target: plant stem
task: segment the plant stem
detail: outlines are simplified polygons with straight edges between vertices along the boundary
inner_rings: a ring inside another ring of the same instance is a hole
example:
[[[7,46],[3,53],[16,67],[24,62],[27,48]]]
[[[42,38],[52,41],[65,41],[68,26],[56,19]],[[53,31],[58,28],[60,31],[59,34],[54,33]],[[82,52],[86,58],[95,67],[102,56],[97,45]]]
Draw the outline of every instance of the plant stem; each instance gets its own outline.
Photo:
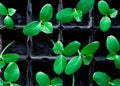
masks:
[[[15,41],[15,40],[11,42],[2,50],[2,51],[0,55],[0,57],[1,57],[7,48],[12,45]]]
[[[72,86],[75,86],[75,75],[73,73],[72,82]]]

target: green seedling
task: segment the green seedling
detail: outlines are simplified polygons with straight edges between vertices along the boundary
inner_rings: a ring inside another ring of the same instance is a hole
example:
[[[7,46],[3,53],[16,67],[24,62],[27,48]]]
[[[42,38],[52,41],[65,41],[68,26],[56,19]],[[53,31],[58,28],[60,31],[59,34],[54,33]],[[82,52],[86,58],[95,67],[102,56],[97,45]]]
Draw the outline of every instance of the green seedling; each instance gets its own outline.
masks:
[[[94,81],[95,81],[98,86],[120,86],[120,79],[116,79],[112,80],[111,79],[107,74],[103,72],[98,71],[94,73],[92,77]]]
[[[49,4],[45,4],[42,8],[39,14],[39,21],[34,21],[27,24],[23,29],[23,33],[28,36],[33,36],[37,35],[41,32],[43,32],[47,34],[51,34],[53,31],[53,26],[51,22],[49,22],[51,19],[53,15],[53,9],[51,5]]]
[[[10,62],[4,71],[4,81],[1,77],[0,80],[0,86],[19,86],[19,84],[14,83],[19,79],[20,75],[20,71],[18,65],[14,62]]]
[[[120,45],[119,42],[115,36],[111,35],[107,37],[106,44],[107,48],[109,52],[108,56],[107,54],[107,59],[109,60],[113,60],[115,64],[115,67],[120,70],[120,55],[117,55],[117,53],[120,49]]]
[[[117,14],[118,14],[118,10],[114,9],[113,7],[111,10],[107,2],[103,0],[100,0],[98,3],[98,9],[99,11],[103,16],[100,21],[100,29],[103,33],[104,32],[108,31],[111,25],[111,19],[109,18],[116,18]]]
[[[93,0],[80,0],[77,4],[75,8],[74,9],[72,8],[65,8],[61,10],[57,13],[56,18],[57,20],[63,23],[68,23],[74,20],[74,18],[77,22],[81,22],[82,20],[82,16],[87,13],[93,8],[94,4],[95,1]]]
[[[56,77],[51,80],[50,79],[48,75],[43,72],[39,71],[41,72],[37,72],[36,75],[36,80],[39,86],[63,86],[63,82],[60,78],[56,78]]]
[[[15,62],[19,59],[19,55],[14,53],[10,53],[4,54],[5,50],[15,42],[13,41],[11,42],[4,48],[0,54],[0,69],[2,69],[5,65],[6,63]]]
[[[13,29],[14,25],[14,22],[12,18],[11,17],[15,14],[16,10],[13,8],[9,8],[7,9],[1,2],[0,5],[0,15],[6,16],[5,17],[3,21],[4,24],[6,28],[11,29]]]
[[[70,42],[67,46],[66,44],[65,49],[61,41],[57,41],[56,43],[53,42],[54,45],[53,50],[55,54],[59,54],[57,58],[55,60],[53,67],[55,73],[59,75],[65,71],[65,74],[69,75],[73,74],[73,77],[72,86],[74,86],[75,80],[75,78],[74,73],[79,70],[82,64],[82,60],[84,64],[85,65],[89,65],[93,58],[93,54],[96,52],[99,47],[99,42],[97,41],[95,41],[87,45],[81,49],[81,53],[79,50],[81,45],[81,43],[77,41]],[[66,56],[73,56],[73,58],[70,60],[69,60],[68,64],[67,61]],[[78,53],[78,55],[77,55],[74,54],[76,54],[77,54],[77,51]],[[75,55],[74,57],[73,54],[74,55]]]

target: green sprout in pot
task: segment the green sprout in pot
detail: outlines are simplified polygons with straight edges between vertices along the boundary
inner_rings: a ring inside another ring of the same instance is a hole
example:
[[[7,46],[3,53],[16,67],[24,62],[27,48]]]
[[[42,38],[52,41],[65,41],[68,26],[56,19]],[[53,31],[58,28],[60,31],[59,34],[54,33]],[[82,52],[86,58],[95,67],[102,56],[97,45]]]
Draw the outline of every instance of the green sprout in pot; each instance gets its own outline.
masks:
[[[108,56],[107,54],[107,59],[109,60],[113,60],[115,64],[115,67],[120,70],[120,55],[117,55],[117,53],[120,49],[120,45],[119,42],[115,36],[111,35],[107,37],[106,44],[107,48],[109,52]]]
[[[101,14],[104,15],[101,19],[100,22],[100,29],[103,33],[104,32],[108,31],[111,25],[111,19],[109,18],[116,18],[117,14],[118,14],[118,10],[117,10],[114,8],[111,9],[106,1],[102,0],[100,0],[98,3],[98,9]]]
[[[81,44],[80,42],[76,41],[71,42],[65,46],[65,49],[61,41],[57,41],[55,44],[53,41],[54,47],[53,45],[53,50],[55,54],[58,54],[58,56],[55,60],[53,67],[55,73],[59,75],[65,71],[65,74],[70,75],[72,74],[73,76],[72,86],[76,85],[75,84],[75,78],[74,73],[79,70],[82,64],[82,59],[84,64],[85,65],[89,65],[93,58],[93,54],[96,52],[99,47],[99,42],[97,41],[93,41],[95,42],[90,43],[84,47],[82,48],[81,52],[79,51]],[[66,56],[72,56],[72,57],[68,62],[67,64],[67,61]],[[79,53],[78,54],[78,55],[75,54]],[[74,55],[76,56],[73,56]]]
[[[72,8],[65,8],[61,10],[57,13],[56,18],[57,20],[63,23],[68,23],[74,20],[74,18],[77,22],[81,22],[82,20],[83,15],[87,13],[93,8],[94,4],[95,1],[93,0],[80,0],[77,4],[75,8],[74,9]]]
[[[13,40],[12,42],[11,42],[1,51],[0,56],[0,69],[2,69],[5,65],[6,63],[15,62],[19,59],[19,55],[15,53],[10,53],[4,54],[4,53],[8,47],[12,45],[14,42]]]
[[[111,80],[111,77],[109,76],[104,72],[103,72],[98,71],[94,73],[92,77],[94,81],[95,81],[98,86],[120,86],[120,79],[117,79]]]
[[[39,21],[34,21],[27,24],[23,29],[23,33],[28,36],[36,36],[37,35],[41,32],[43,32],[47,34],[51,34],[53,31],[53,26],[51,22],[50,21],[53,15],[53,6],[52,8],[51,4],[45,4],[42,8],[39,14]]]
[[[14,25],[14,22],[12,18],[11,17],[15,14],[16,10],[13,8],[9,8],[7,9],[1,2],[0,5],[0,15],[6,16],[5,17],[3,21],[4,24],[6,28],[11,29],[13,29]]]
[[[10,62],[6,68],[5,69],[3,75],[4,73],[4,79],[0,78],[0,86],[19,86],[19,84],[14,83],[19,79],[20,75],[20,71],[18,65],[14,62]]]

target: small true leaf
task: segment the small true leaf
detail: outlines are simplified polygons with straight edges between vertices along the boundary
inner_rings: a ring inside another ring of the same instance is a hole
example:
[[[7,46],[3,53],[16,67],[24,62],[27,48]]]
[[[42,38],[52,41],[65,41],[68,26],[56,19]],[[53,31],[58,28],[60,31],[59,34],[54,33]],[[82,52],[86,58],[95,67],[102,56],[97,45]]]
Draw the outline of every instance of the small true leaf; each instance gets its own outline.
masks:
[[[61,53],[65,50],[64,49],[63,45],[61,41],[57,41],[54,45],[53,48],[53,52],[56,54],[63,54]]]
[[[8,53],[9,54],[2,55],[2,60],[7,63],[14,62],[18,60],[19,59],[19,55],[18,54]]]
[[[23,29],[23,33],[28,36],[34,36],[38,34],[39,34],[40,30],[41,23],[40,25],[38,21],[33,21],[35,22],[28,23]]]
[[[82,60],[80,56],[76,56],[74,57],[70,60],[66,66],[65,71],[66,74],[69,75],[74,73],[80,68],[82,64]]]
[[[107,55],[107,59],[110,60],[114,60],[119,56],[115,53],[111,53]]]
[[[114,79],[112,82],[111,86],[120,86],[120,79]]]
[[[64,55],[71,56],[75,54],[79,49],[81,44],[79,43],[81,42],[75,41],[71,42],[65,47],[63,54],[64,52]]]
[[[6,16],[4,19],[4,23],[5,27],[9,29],[13,29],[14,25],[14,23],[11,17],[10,16]]]
[[[99,48],[100,44],[98,41],[96,41],[89,43],[89,44],[82,48],[81,53],[81,54],[86,55],[90,55],[94,54],[97,50]]]
[[[51,4],[45,4],[42,8],[39,15],[40,20],[44,21],[48,21],[52,18],[53,14],[53,9]]]
[[[74,14],[73,12],[74,17],[77,22],[81,22],[82,20],[82,11],[78,10],[75,10]]]
[[[3,86],[4,85],[4,81],[0,78],[0,86]]]
[[[109,81],[110,83],[111,79],[106,73],[102,72],[98,72],[100,71],[96,72],[93,74],[93,79],[96,83],[97,85],[102,86],[109,86]]]
[[[43,33],[49,34],[53,33],[53,26],[51,22],[44,22],[40,27],[40,31],[45,32]]]
[[[116,17],[118,14],[118,10],[117,10],[113,8],[114,9],[110,9],[109,12],[109,14],[111,18],[116,18]]]
[[[93,55],[87,55],[83,57],[84,66],[85,65],[89,65],[93,58]]]
[[[74,12],[75,11],[71,8],[66,8],[61,10],[57,13],[56,18],[57,20],[63,23],[67,23],[71,22],[74,18],[73,14]]]
[[[107,37],[106,44],[107,48],[110,53],[115,53],[119,51],[120,49],[120,47],[119,42],[115,36],[110,35],[110,36]]]
[[[62,55],[61,55],[57,57],[54,63],[54,72],[59,75],[63,72],[65,67],[66,67],[66,63],[67,63],[66,57],[65,57]]]
[[[0,69],[2,69],[5,65],[4,61],[0,61]]]
[[[81,10],[83,14],[85,14],[89,12],[93,7],[95,2],[95,0],[80,0],[77,4],[76,8],[77,10]],[[86,4],[86,2],[87,2],[87,3]]]
[[[13,62],[9,63],[4,72],[4,79],[9,82],[14,82],[18,80],[20,76],[20,72],[19,68],[17,64]]]
[[[12,84],[14,83],[10,84],[10,86],[19,86],[19,84]]]
[[[54,86],[63,86],[63,81],[59,78],[53,78],[51,81],[51,85]]]
[[[108,31],[111,25],[111,19],[109,17],[105,16],[101,18],[100,23],[100,29],[103,33],[104,32]]]
[[[115,63],[115,67],[120,70],[120,56],[117,56],[114,62]]]
[[[108,15],[109,9],[110,9],[108,3],[106,1],[102,0],[100,0],[98,3],[98,9],[100,13],[104,15]]]
[[[0,15],[7,15],[7,9],[1,2],[0,5]]]
[[[37,83],[41,86],[49,86],[50,84],[50,80],[48,76],[47,74],[46,76],[46,74],[42,72],[38,72],[36,75],[36,79]]]
[[[16,10],[17,9],[12,8],[8,8],[8,15],[13,16],[15,14]]]

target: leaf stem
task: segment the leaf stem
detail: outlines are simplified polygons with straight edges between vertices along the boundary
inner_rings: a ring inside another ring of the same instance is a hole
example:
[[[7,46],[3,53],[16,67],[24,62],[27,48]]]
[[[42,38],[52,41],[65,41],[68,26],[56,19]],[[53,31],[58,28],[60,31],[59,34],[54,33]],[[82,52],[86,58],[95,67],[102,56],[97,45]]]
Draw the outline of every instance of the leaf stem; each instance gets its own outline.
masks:
[[[12,45],[15,41],[14,39],[13,41],[8,44],[2,51],[0,55],[0,58],[2,56],[6,49]]]
[[[75,86],[75,75],[73,73],[72,82],[72,86]]]

